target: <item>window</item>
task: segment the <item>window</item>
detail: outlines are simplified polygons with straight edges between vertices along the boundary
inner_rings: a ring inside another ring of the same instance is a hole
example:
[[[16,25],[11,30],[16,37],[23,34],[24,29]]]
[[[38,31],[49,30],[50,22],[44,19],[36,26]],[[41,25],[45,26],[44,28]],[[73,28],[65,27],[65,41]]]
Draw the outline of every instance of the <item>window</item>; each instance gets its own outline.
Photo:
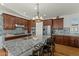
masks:
[[[78,32],[78,24],[72,24],[70,30],[72,32]]]

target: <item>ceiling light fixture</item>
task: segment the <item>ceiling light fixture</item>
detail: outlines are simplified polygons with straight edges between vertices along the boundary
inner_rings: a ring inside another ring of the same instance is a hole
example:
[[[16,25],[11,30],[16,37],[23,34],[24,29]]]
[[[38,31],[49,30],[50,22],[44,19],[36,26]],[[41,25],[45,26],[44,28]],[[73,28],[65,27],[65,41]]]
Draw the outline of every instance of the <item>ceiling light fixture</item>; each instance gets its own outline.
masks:
[[[40,16],[39,7],[39,3],[37,3],[36,6],[37,6],[36,9],[37,14],[34,18],[33,16],[33,20],[37,21],[35,22],[39,22],[44,19],[42,18],[44,17]]]

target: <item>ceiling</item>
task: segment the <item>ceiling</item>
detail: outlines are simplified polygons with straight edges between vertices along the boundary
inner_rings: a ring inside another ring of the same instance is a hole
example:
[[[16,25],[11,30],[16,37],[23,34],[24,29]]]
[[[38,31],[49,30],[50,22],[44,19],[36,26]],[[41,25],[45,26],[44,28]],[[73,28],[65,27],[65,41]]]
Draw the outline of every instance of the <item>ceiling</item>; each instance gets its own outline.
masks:
[[[52,18],[56,16],[69,15],[67,14],[79,13],[79,4],[77,3],[39,3],[39,8],[40,16],[43,16],[43,18]],[[6,7],[11,9],[16,12],[25,17],[31,19],[35,16],[36,16],[36,4],[34,3],[4,3],[4,7],[5,5]]]

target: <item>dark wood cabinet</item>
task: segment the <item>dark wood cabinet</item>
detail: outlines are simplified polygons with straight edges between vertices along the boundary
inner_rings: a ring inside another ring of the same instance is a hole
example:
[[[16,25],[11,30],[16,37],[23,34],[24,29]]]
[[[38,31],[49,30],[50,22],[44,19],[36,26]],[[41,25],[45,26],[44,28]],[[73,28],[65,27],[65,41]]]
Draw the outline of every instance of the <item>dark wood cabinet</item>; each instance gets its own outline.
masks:
[[[35,20],[31,20],[32,26],[33,27],[37,26],[36,25],[36,21]]]
[[[27,21],[28,33],[31,33],[32,29],[32,27],[35,27],[36,25],[36,24],[35,20],[29,20]]]
[[[32,22],[33,21],[27,20],[27,27],[28,33],[31,33],[32,26]]]
[[[52,20],[54,19],[45,19],[47,20],[43,20],[43,26],[48,26],[48,25],[52,26]]]
[[[16,24],[21,25],[23,25],[23,21],[22,18],[16,17]]]
[[[59,44],[63,44],[63,36],[59,35],[56,35],[55,38],[55,43]]]
[[[3,19],[4,23],[3,21],[4,25],[4,29],[7,30],[12,30],[16,28],[15,24],[22,25],[24,25],[24,29],[27,29],[27,19],[22,18],[11,15],[3,13]]]
[[[53,22],[53,28],[58,28],[56,29],[60,28],[63,28],[63,19],[65,18],[60,18],[58,19],[53,19],[52,24]]]
[[[55,43],[59,44],[59,42],[60,44],[59,39],[57,35],[55,37],[54,35]]]
[[[69,46],[70,44],[70,36],[63,36],[63,45],[65,45]]]
[[[79,37],[71,37],[71,40],[70,45],[74,47],[79,47]]]
[[[3,21],[4,29],[15,29],[15,17],[7,14],[3,14]]]
[[[27,25],[28,27],[27,21],[28,20],[24,19],[23,24],[24,22],[25,30],[27,30]]]
[[[70,46],[74,46],[72,47],[76,46],[74,45],[74,41],[76,37],[71,37]]]
[[[71,36],[58,35],[54,35],[53,38],[54,36],[55,42],[56,44],[60,44],[68,46],[77,47],[79,48],[79,37]]]
[[[77,40],[78,41],[77,46],[79,49],[79,36]]]

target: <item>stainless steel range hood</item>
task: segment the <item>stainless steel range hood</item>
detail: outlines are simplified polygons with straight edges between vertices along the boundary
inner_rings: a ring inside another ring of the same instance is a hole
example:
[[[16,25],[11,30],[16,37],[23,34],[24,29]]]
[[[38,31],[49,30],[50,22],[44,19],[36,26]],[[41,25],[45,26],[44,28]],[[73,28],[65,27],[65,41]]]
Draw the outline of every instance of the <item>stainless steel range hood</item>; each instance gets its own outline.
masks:
[[[20,28],[24,28],[24,25],[15,24],[16,27]]]

